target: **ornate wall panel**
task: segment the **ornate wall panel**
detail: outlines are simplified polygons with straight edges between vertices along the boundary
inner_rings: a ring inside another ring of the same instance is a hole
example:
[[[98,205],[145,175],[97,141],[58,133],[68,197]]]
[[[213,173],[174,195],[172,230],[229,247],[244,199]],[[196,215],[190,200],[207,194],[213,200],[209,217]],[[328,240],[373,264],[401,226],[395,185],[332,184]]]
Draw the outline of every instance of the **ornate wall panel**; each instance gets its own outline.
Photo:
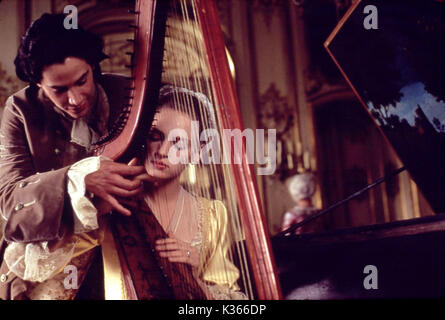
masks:
[[[271,233],[277,232],[283,212],[293,205],[285,185],[285,177],[297,172],[310,171],[315,173],[319,181],[318,190],[313,200],[318,208],[326,207],[366,184],[382,176],[392,167],[400,165],[396,156],[371,125],[368,131],[360,127],[361,120],[351,120],[347,126],[334,125],[328,137],[324,136],[314,116],[329,118],[328,105],[356,99],[321,45],[354,0],[247,0],[243,1],[226,1],[219,6],[228,45],[234,57],[237,74],[236,81],[240,98],[243,118],[247,127],[258,128],[277,128],[277,138],[278,164],[276,175],[259,177]],[[348,226],[355,226],[418,216],[422,212],[429,214],[431,210],[407,174],[403,174],[394,181],[363,196],[339,213],[321,221],[327,229]],[[344,152],[336,158],[333,154],[319,152],[331,136],[339,139],[331,143],[330,149]],[[287,111],[287,118],[282,117]],[[363,121],[368,121],[365,114]],[[294,163],[289,167],[288,162]]]

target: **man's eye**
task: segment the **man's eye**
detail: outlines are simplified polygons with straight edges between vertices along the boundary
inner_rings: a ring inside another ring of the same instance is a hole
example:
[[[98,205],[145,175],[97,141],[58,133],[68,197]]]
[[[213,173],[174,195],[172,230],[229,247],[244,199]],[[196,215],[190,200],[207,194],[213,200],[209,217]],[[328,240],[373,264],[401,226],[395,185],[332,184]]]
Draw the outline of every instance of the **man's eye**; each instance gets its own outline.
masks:
[[[86,78],[82,78],[84,79],[79,80],[77,83],[78,86],[83,86],[86,82]]]
[[[61,94],[66,92],[68,90],[65,88],[57,88],[52,90],[57,94]]]

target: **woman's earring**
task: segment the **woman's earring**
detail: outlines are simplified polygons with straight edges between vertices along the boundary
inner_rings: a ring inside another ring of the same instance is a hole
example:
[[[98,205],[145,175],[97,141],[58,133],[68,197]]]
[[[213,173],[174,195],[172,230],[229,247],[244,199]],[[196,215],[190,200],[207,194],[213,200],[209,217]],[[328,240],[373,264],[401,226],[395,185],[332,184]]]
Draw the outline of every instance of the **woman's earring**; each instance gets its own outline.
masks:
[[[196,178],[196,168],[192,163],[188,163],[187,171],[188,175],[188,182],[191,184],[195,184],[197,179]]]

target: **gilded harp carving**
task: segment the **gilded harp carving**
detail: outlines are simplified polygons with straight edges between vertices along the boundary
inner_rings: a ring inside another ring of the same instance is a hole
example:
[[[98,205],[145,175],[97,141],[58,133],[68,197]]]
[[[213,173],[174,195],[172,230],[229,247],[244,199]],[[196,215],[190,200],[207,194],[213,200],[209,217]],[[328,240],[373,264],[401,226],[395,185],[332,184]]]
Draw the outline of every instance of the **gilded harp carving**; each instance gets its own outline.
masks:
[[[114,238],[119,250],[127,297],[141,299],[161,298],[174,299],[280,299],[281,295],[265,222],[256,189],[255,177],[244,148],[234,148],[228,157],[226,148],[232,144],[224,144],[223,130],[242,129],[238,103],[225,52],[225,47],[214,1],[201,0],[144,1],[136,2],[135,51],[133,58],[133,75],[130,87],[130,102],[112,136],[106,137],[96,152],[124,162],[140,153],[149,173],[161,176],[173,168],[179,168],[177,192],[163,194],[163,182],[154,182],[144,189],[145,198],[141,197],[132,216],[115,218]],[[178,256],[174,263],[160,254],[157,248],[157,239],[174,239],[176,247],[167,252],[186,252],[186,257]],[[161,150],[170,133],[165,127],[187,133],[186,137],[174,136],[168,148]],[[179,154],[177,167],[173,166],[170,157]],[[186,145],[174,150],[180,142]]]

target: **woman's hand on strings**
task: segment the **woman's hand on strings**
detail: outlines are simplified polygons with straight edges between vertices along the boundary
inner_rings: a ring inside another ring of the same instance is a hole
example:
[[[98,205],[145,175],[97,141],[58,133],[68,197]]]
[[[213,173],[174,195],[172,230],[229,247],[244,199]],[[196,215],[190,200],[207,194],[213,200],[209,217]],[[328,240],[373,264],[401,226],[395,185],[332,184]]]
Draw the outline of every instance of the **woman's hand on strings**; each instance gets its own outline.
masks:
[[[128,164],[118,163],[111,160],[102,160],[100,164],[100,169],[85,176],[85,180],[86,190],[95,195],[95,205],[100,215],[114,210],[128,216],[132,213],[118,201],[116,197],[130,198],[135,196],[141,192],[143,188],[142,181],[150,181],[151,177],[146,172],[144,166],[137,165],[137,159],[133,158]]]
[[[159,252],[160,257],[167,258],[171,262],[187,263],[195,267],[199,266],[200,259],[198,250],[194,247],[187,243],[172,237],[167,238],[158,239],[155,244],[155,249]]]

